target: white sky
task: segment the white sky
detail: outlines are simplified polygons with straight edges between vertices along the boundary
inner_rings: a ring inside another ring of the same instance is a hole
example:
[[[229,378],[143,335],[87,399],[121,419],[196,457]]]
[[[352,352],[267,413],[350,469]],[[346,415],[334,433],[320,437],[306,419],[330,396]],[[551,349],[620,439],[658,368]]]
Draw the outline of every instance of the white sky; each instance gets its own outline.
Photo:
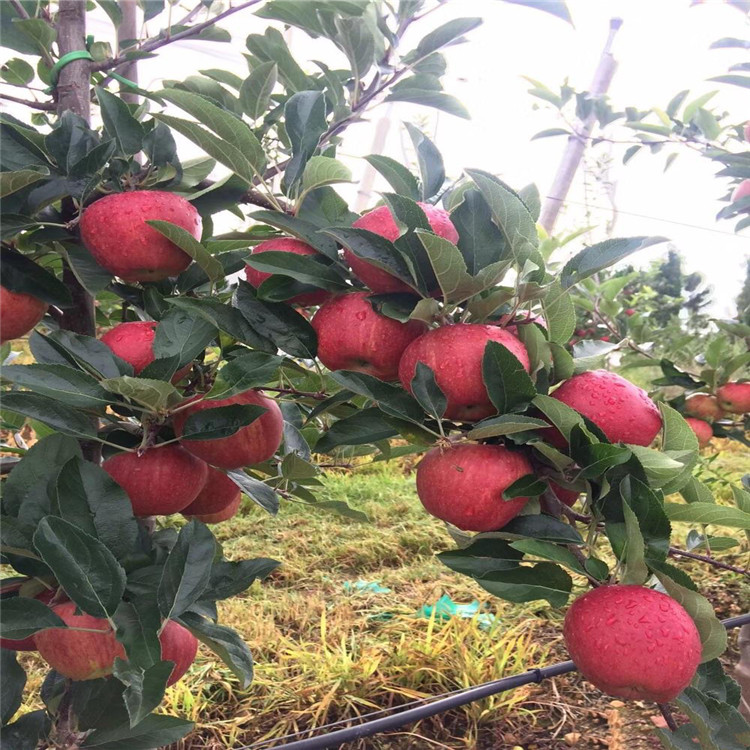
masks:
[[[567,0],[576,28],[548,14],[494,0],[452,0],[418,26],[411,41],[415,43],[426,32],[454,16],[483,16],[485,24],[470,34],[470,43],[449,49],[445,90],[461,99],[472,115],[471,122],[402,103],[391,108],[393,124],[383,153],[403,159],[401,120],[421,119],[443,153],[449,177],[456,177],[463,167],[478,167],[496,173],[516,188],[535,181],[543,195],[551,183],[565,144],[564,138],[529,140],[536,131],[560,125],[549,112],[535,111],[524,75],[536,78],[555,90],[566,76],[576,89],[587,88],[607,37],[610,17],[624,19],[613,49],[619,66],[609,92],[614,106],[665,107],[672,95],[687,87],[696,96],[712,89],[720,92],[711,103],[732,113],[734,122],[750,117],[750,97],[744,88],[706,82],[708,77],[726,72],[728,65],[739,61],[738,50],[708,50],[712,41],[725,36],[748,36],[750,32],[740,13],[716,0],[691,8],[688,0]],[[750,248],[747,235],[733,235],[731,222],[715,222],[727,184],[712,177],[717,168],[696,155],[685,153],[663,174],[664,156],[639,155],[625,167],[617,157],[610,176],[617,182],[616,199],[619,215],[614,236],[661,235],[669,237],[685,256],[687,271],[699,270],[715,290],[714,315],[727,318],[735,313],[734,300],[744,277],[744,262]],[[161,78],[182,78],[203,68],[222,67],[246,76],[244,40],[248,33],[261,33],[269,22],[241,12],[224,22],[233,35],[233,43],[178,42],[161,50],[158,59],[140,61],[140,85],[155,87]],[[292,30],[290,39],[301,66],[314,70],[304,61],[314,59],[337,60],[329,42],[310,40],[302,31]],[[558,232],[586,225],[580,172],[565,213],[557,223]],[[371,153],[373,125],[358,125],[349,130],[340,154],[356,157]],[[108,38],[112,28],[104,17],[93,21],[90,30],[100,40]],[[643,263],[665,251],[663,245],[632,257]],[[358,180],[366,165],[360,158],[346,158]],[[387,111],[383,105],[373,112],[372,124]],[[353,203],[357,192],[353,185],[345,196]],[[602,224],[610,217],[607,211],[599,215]]]

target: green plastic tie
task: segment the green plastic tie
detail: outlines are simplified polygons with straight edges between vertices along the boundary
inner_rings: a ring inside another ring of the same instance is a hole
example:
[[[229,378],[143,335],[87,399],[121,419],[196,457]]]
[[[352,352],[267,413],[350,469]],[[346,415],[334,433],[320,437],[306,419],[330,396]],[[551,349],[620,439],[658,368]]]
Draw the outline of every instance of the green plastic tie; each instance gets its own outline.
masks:
[[[68,64],[76,60],[82,59],[93,60],[94,59],[89,51],[85,50],[75,50],[64,55],[55,63],[50,72],[51,85],[45,91],[45,93],[51,93],[56,88],[60,71]]]

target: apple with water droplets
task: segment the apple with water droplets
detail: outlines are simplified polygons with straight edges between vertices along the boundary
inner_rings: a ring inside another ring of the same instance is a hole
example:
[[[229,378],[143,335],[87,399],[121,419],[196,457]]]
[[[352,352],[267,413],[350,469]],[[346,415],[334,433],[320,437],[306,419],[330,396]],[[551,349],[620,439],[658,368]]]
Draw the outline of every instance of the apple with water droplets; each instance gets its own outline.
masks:
[[[313,318],[312,325],[318,337],[318,359],[331,370],[351,370],[368,374],[385,381],[396,380],[398,376],[399,362],[406,347],[427,330],[427,325],[419,321],[401,322],[376,312],[368,300],[370,295],[366,292],[355,292],[335,297],[322,305]]]
[[[591,590],[575,600],[566,614],[563,632],[566,645],[572,659],[585,678],[603,692],[614,697],[663,703],[673,700],[691,681],[701,661],[702,648],[700,635],[692,618],[678,602],[665,594],[639,585],[605,585]]]

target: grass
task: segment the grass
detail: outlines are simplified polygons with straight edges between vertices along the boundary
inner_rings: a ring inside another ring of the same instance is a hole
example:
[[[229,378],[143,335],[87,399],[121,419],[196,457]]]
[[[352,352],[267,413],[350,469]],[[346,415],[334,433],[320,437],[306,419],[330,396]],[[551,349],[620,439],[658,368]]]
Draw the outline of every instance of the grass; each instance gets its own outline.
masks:
[[[561,614],[542,601],[516,606],[493,598],[468,578],[449,571],[434,555],[453,546],[442,524],[425,513],[415,495],[413,476],[378,462],[349,475],[330,471],[323,481],[321,500],[343,500],[368,514],[371,524],[362,524],[300,504],[285,502],[276,518],[247,501],[236,519],[213,527],[229,559],[270,556],[284,563],[270,578],[220,606],[220,621],[237,629],[249,645],[255,660],[255,678],[248,690],[241,690],[234,676],[205,648],[182,681],[168,690],[163,710],[195,720],[196,731],[175,749],[236,748],[398,704],[514,674],[566,658],[560,640]],[[518,748],[533,740],[533,747],[555,750],[568,746],[562,738],[571,732],[584,732],[574,745],[579,748],[618,747],[634,750],[659,747],[646,738],[654,708],[637,709],[603,697],[575,675],[509,692],[391,733],[348,745],[355,750]],[[477,618],[442,621],[417,616],[422,605],[432,605],[445,593],[461,604],[477,599],[496,620],[488,631]],[[691,562],[689,568],[723,616],[739,613],[738,586],[728,592],[725,577]],[[705,470],[722,498],[727,494],[725,479],[737,480],[746,464],[747,452],[737,444],[722,443],[722,456]],[[27,708],[33,707],[42,672],[33,654],[21,658],[31,667]],[[348,591],[346,585],[362,579],[390,589],[389,594]]]

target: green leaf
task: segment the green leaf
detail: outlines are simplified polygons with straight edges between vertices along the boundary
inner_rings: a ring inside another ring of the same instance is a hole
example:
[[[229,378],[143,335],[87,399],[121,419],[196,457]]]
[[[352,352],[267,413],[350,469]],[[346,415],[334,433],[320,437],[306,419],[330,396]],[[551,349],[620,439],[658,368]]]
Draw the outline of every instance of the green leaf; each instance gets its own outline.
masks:
[[[114,616],[117,638],[124,646],[128,660],[134,669],[145,669],[161,661],[161,646],[158,635],[161,625],[161,618],[155,598],[155,594],[152,588],[147,594],[133,597],[132,601],[122,601]],[[160,568],[156,568],[157,574]]]
[[[531,401],[536,395],[536,388],[519,360],[503,345],[494,341],[487,341],[482,361],[482,372],[483,380],[489,396],[492,402],[500,414],[505,414],[512,411],[521,411],[526,408]]]
[[[524,416],[507,414],[497,417],[491,417],[476,424],[472,430],[467,434],[467,437],[474,440],[481,440],[493,437],[513,434],[526,431],[549,427],[549,423],[539,419]]]
[[[415,49],[406,56],[408,62],[426,57],[430,54],[448,45],[466,41],[462,39],[463,35],[479,27],[484,22],[480,17],[466,17],[464,18],[454,18],[435,29],[422,38]]]
[[[107,392],[94,378],[87,374],[66,365],[44,364],[32,364],[30,365],[16,365],[5,367],[2,372],[2,377],[10,382],[80,409],[102,409],[112,402],[112,398]]]
[[[720,660],[716,659],[700,665],[691,683],[691,687],[722,702],[738,708],[741,698],[741,690],[739,685],[725,673]]]
[[[34,79],[35,75],[34,68],[27,62],[20,58],[13,58],[4,63],[0,69],[0,76],[3,80],[12,85],[25,87]]]
[[[264,150],[250,127],[239,118],[209,101],[200,95],[178,89],[166,89],[157,93],[158,97],[173,103],[197,119],[200,124],[204,125],[219,136],[224,142],[232,144],[241,153],[256,175],[262,174],[266,165],[266,158]]]
[[[151,750],[158,748],[165,747],[177,742],[193,730],[195,724],[173,716],[157,714],[152,714],[133,727],[121,726],[111,729],[95,729],[81,744],[81,748],[100,750]]]
[[[583,540],[575,528],[560,520],[546,514],[537,514],[535,515],[521,515],[514,518],[497,533],[503,538],[515,539],[519,537],[539,539],[545,541],[567,544],[582,544]]]
[[[712,524],[746,530],[750,530],[750,514],[739,509],[705,502],[694,502],[689,504],[673,503],[665,503],[664,508],[667,515],[671,521],[699,524]]]
[[[573,409],[555,398],[541,394],[537,394],[532,400],[532,404],[544,413],[544,414],[562,434],[569,443],[571,430],[576,426],[583,426],[584,423],[581,415]]]
[[[272,515],[277,515],[280,505],[280,500],[278,494],[270,487],[266,484],[248,475],[243,470],[232,470],[227,472],[227,476],[255,503]]]
[[[26,674],[23,668],[17,661],[17,652],[3,647],[0,651],[0,669],[3,675],[3,690],[0,694],[0,725],[5,726],[14,716],[23,702],[23,693],[26,682]],[[7,616],[5,612],[0,610],[0,617],[4,621]],[[9,602],[5,600],[3,610]]]
[[[359,445],[377,442],[397,435],[398,431],[378,408],[373,407],[361,410],[348,417],[336,421],[331,426],[320,438],[315,445],[316,452],[327,453],[342,445]]]
[[[267,273],[283,275],[305,284],[335,291],[339,291],[345,288],[344,281],[336,269],[323,260],[322,256],[301,256],[288,252],[270,250],[252,254],[247,260],[247,264],[256,269]]]
[[[548,287],[547,292],[542,302],[544,310],[544,314],[548,329],[549,341],[562,345],[567,344],[574,332],[576,325],[576,315],[573,303],[568,292],[561,287],[557,279]]]
[[[186,253],[202,268],[211,281],[217,281],[224,277],[223,267],[219,261],[208,253],[201,243],[197,240],[187,231],[181,227],[166,221],[148,220],[147,224],[155,229]]]
[[[253,666],[252,657],[247,646],[236,632],[226,627],[215,624],[191,612],[184,612],[179,621],[186,627],[221,659],[239,680],[242,689],[246,689],[252,681],[253,673]]]
[[[30,294],[47,302],[63,308],[69,307],[73,300],[67,287],[52,274],[44,270],[40,266],[21,254],[4,246],[0,252],[3,274],[3,287],[14,292]]]
[[[523,555],[506,542],[499,539],[479,535],[465,548],[442,552],[437,555],[443,564],[456,572],[476,578],[481,577],[492,571],[515,570]]]
[[[271,225],[296,238],[310,245],[331,260],[338,260],[338,249],[336,243],[319,230],[318,226],[310,222],[275,211],[257,211],[250,216],[253,220]]]
[[[347,183],[352,181],[352,174],[350,169],[338,160],[329,157],[321,156],[312,156],[306,164],[302,177],[302,189],[306,192],[321,186],[338,183]]]
[[[290,51],[281,32],[274,28],[266,28],[264,35],[252,34],[247,37],[246,44],[250,52],[262,62],[273,61],[277,63],[280,78],[289,91],[298,92],[311,88],[313,80],[304,73]]]
[[[165,562],[157,594],[159,610],[165,619],[173,619],[181,615],[201,596],[209,582],[213,559],[216,549],[216,542],[211,532],[206,525],[194,519],[181,528],[176,542]]]
[[[413,88],[399,88],[398,90],[394,90],[386,97],[384,101],[402,101],[433,108],[440,110],[464,119],[470,119],[470,114],[463,104],[455,97],[444,92]]]
[[[709,601],[698,592],[685,587],[676,582],[669,574],[668,569],[655,569],[653,564],[649,564],[654,573],[668,594],[678,602],[688,613],[693,619],[700,634],[703,648],[702,653],[702,662],[707,662],[720,656],[726,650],[727,642],[727,634],[725,628],[718,619]]]
[[[573,25],[573,22],[570,13],[564,0],[505,0],[505,1],[524,6],[549,13]]]
[[[183,397],[181,393],[170,383],[159,380],[137,377],[132,377],[125,375],[117,378],[101,380],[101,384],[106,390],[124,397],[129,401],[140,405],[154,412],[163,412],[181,402]]]
[[[396,160],[386,156],[373,154],[364,157],[366,161],[384,177],[388,183],[397,194],[405,196],[416,201],[420,199],[420,195],[419,186],[415,177],[408,169]]]
[[[49,51],[57,36],[56,30],[49,24],[40,18],[28,18],[24,19],[14,19],[13,27],[19,31],[27,38],[32,41],[37,50],[37,54],[40,52],[49,52]]]
[[[263,406],[246,404],[232,404],[198,411],[190,415],[185,421],[180,439],[191,441],[211,440],[222,439],[233,435],[243,428],[253,423],[268,410]]]
[[[196,123],[160,113],[155,113],[153,116],[184,136],[201,148],[206,154],[225,166],[250,185],[257,176],[257,172],[249,160],[238,147],[216,136]]]
[[[284,177],[282,182],[285,193],[289,194],[301,177],[308,161],[313,155],[316,149],[320,138],[327,128],[325,108],[325,99],[323,93],[319,91],[301,91],[289,97],[284,108],[285,128],[292,146],[292,157],[284,172]]]
[[[47,425],[64,434],[82,438],[92,438],[96,436],[96,426],[90,419],[75,409],[46,396],[29,392],[10,392],[3,395],[3,409],[15,413],[35,419]]]
[[[354,17],[343,17],[339,16],[334,18],[334,22],[337,33],[332,39],[344,53],[349,61],[356,86],[360,82],[375,62],[375,41],[370,23],[366,19]]]
[[[78,334],[65,330],[56,330],[45,336],[36,331],[29,339],[30,349],[37,362],[45,364],[58,364],[68,362],[81,368],[98,378],[113,378],[123,375],[133,375],[133,369],[131,365],[113,354],[106,344],[95,338]]]
[[[71,599],[83,611],[95,617],[111,617],[119,605],[125,586],[125,572],[113,555],[101,542],[78,529],[63,519],[49,516],[42,519],[34,535],[34,544],[41,557],[54,573],[60,584]]]
[[[676,460],[666,452],[635,445],[628,446],[643,468],[649,480],[649,484],[655,488],[662,488],[684,471],[685,465],[682,461]],[[693,451],[672,452],[681,458],[692,457]]]
[[[560,607],[567,603],[572,587],[572,579],[561,567],[551,563],[544,562],[531,566],[519,567],[513,570],[501,571],[493,571],[475,579],[485,590],[498,597],[514,603],[520,603],[544,599],[548,601],[551,606]]]
[[[583,575],[587,572],[581,563],[570,550],[557,544],[538,540],[529,539],[516,541],[509,544],[512,548],[531,556],[538,557],[554,562],[559,563],[570,569]]]
[[[442,418],[447,406],[447,398],[436,382],[433,370],[422,362],[417,362],[414,378],[410,381],[410,389],[415,398],[426,412],[438,420]]]
[[[445,180],[445,172],[443,160],[439,151],[432,141],[421,131],[410,123],[404,123],[416,151],[421,178],[421,200],[426,200],[437,194],[441,189]]]
[[[76,498],[84,499],[92,519],[91,527],[93,531],[89,532],[105,545],[119,560],[126,560],[139,549],[140,532],[128,495],[101,467],[88,461],[84,461],[78,454],[66,462],[60,471],[55,482],[56,501],[57,509],[62,510],[58,514],[70,521],[74,520],[63,509]]]
[[[271,94],[277,82],[278,72],[278,65],[273,61],[268,61],[259,64],[242,83],[239,93],[240,102],[243,110],[251,119],[256,120],[265,114],[268,108]]]
[[[645,560],[645,544],[640,529],[638,519],[631,508],[627,501],[623,501],[623,510],[625,525],[625,539],[624,559],[625,565],[622,576],[621,583],[626,584],[643,585],[649,577],[649,572]]]
[[[520,497],[535,498],[543,494],[546,490],[548,485],[545,481],[532,474],[528,474],[517,479],[502,492],[502,500],[509,500]]]
[[[635,252],[668,240],[663,237],[640,237],[610,239],[594,245],[587,247],[568,261],[562,270],[561,281],[563,289],[567,289],[600,271],[613,265],[624,258]]]
[[[16,192],[49,176],[49,171],[43,168],[38,171],[31,169],[25,169],[14,171],[0,172],[0,198],[3,198]]]
[[[710,78],[708,80],[734,85],[746,88],[750,88],[750,76],[733,75],[722,75]]]
[[[156,360],[174,358],[177,370],[193,361],[217,335],[217,330],[215,326],[197,314],[186,310],[177,308],[169,311],[161,318],[157,327],[153,343],[153,352]]]
[[[417,401],[400,386],[385,382],[373,376],[355,371],[339,370],[331,374],[332,379],[349,390],[364,396],[378,403],[381,410],[398,418],[419,422],[423,421],[424,415]]]
[[[142,124],[132,115],[128,106],[121,98],[101,87],[96,86],[95,91],[100,107],[100,111],[106,133],[115,140],[118,150],[125,155],[135,155],[143,148],[144,130]]]
[[[715,499],[712,492],[708,486],[691,476],[687,483],[681,488],[680,493],[688,503],[698,502],[709,503],[715,503]],[[750,512],[750,507],[740,509]]]
[[[210,582],[205,592],[201,598],[212,601],[224,600],[240,594],[251,586],[254,581],[264,579],[281,564],[277,560],[266,558],[256,558],[254,559],[231,562],[224,560],[215,561],[211,570]]]
[[[260,352],[248,352],[230,360],[218,371],[216,379],[212,388],[206,396],[207,399],[218,398],[224,399],[270,382],[276,376],[283,359],[278,356]]]
[[[116,657],[113,668],[113,676],[127,687],[122,695],[130,718],[130,728],[136,726],[150,715],[152,711],[158,707],[164,696],[166,685],[174,665],[173,661],[160,661],[145,669],[133,666],[128,662]]]
[[[25,639],[45,629],[66,627],[65,622],[44,603],[34,598],[22,596],[17,596],[12,598],[4,599],[2,608],[0,610],[0,634],[3,638],[15,640]],[[5,675],[2,681],[5,687]]]
[[[273,303],[259,300],[253,287],[240,280],[235,297],[235,305],[245,319],[258,334],[271,339],[278,348],[292,356],[312,360],[317,354],[317,338],[314,330],[306,319],[287,305],[282,303]]]

